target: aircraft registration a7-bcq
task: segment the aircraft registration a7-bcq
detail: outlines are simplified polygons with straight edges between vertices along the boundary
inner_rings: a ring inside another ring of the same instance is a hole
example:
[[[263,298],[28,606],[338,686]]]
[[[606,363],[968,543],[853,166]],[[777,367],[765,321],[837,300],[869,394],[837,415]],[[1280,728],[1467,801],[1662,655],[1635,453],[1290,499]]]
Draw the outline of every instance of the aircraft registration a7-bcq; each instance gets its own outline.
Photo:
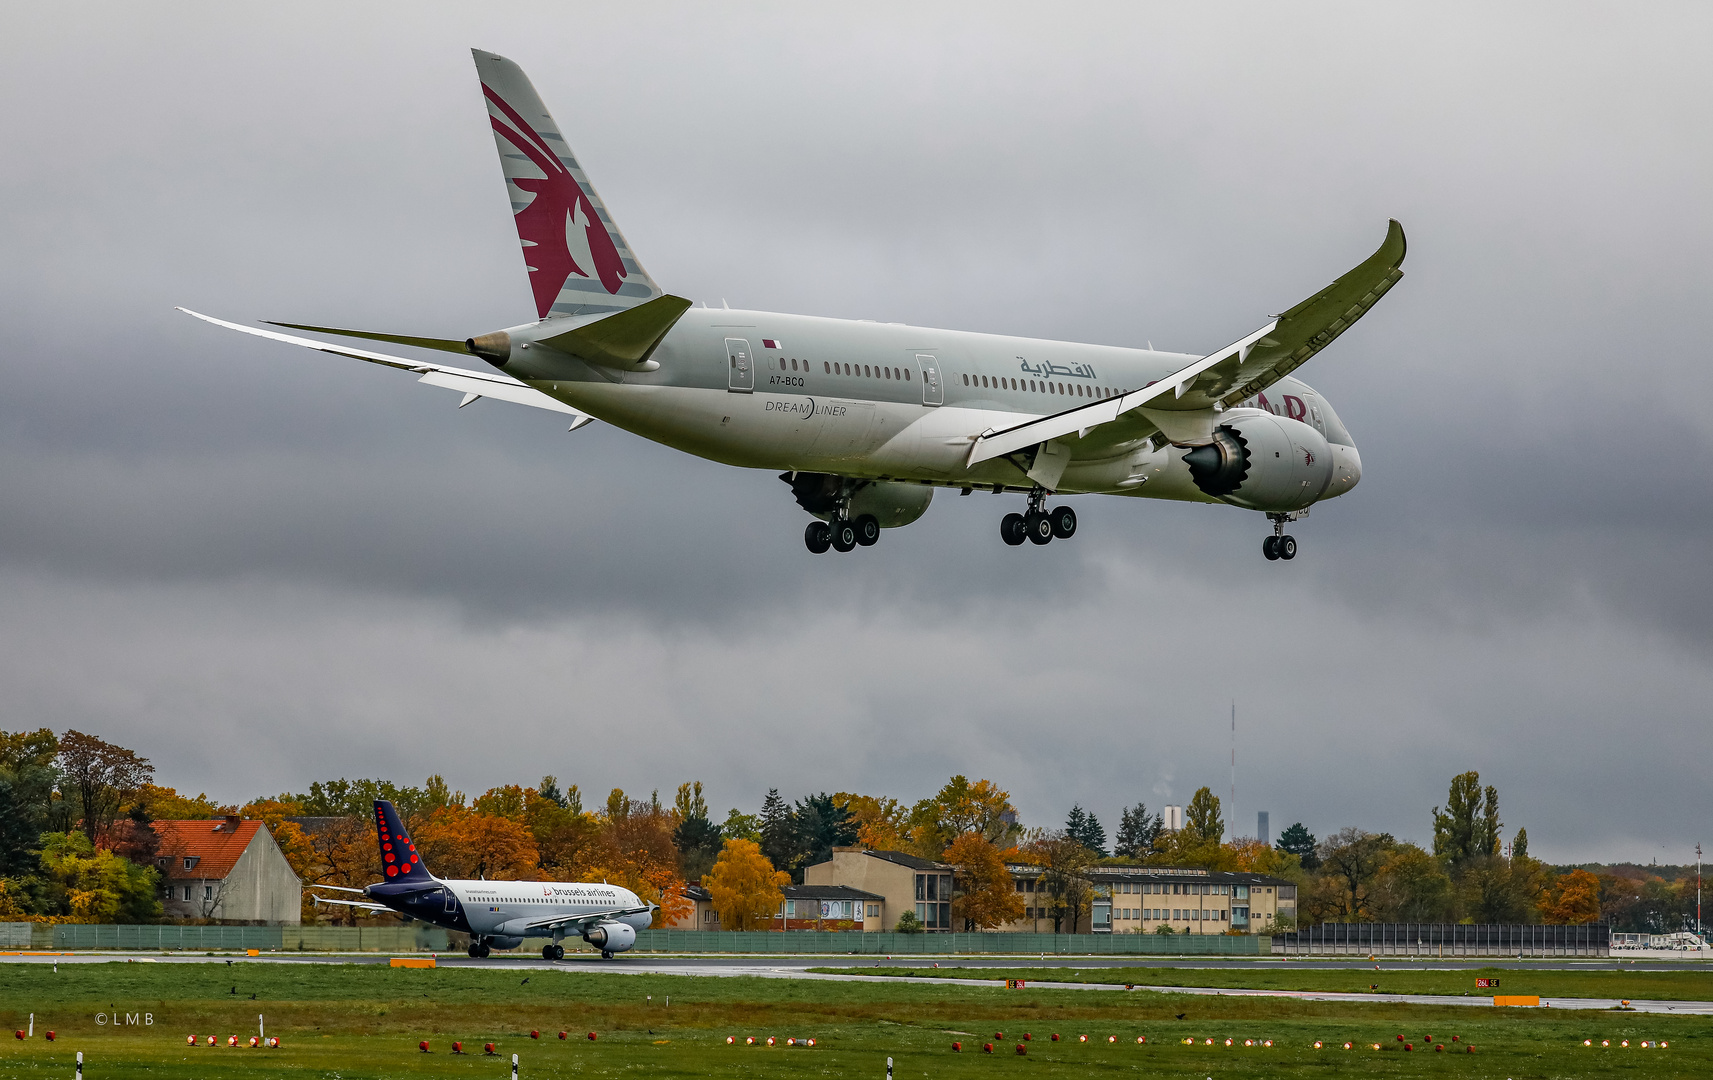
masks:
[[[1007,544],[1046,543],[1074,535],[1077,515],[1053,496],[1087,493],[1223,503],[1267,514],[1274,525],[1262,548],[1267,559],[1292,559],[1298,545],[1283,529],[1320,500],[1344,495],[1361,479],[1360,457],[1351,437],[1326,399],[1290,374],[1366,313],[1399,279],[1407,244],[1396,220],[1376,253],[1336,281],[1241,339],[1203,356],[694,305],[661,289],[640,264],[522,69],[497,54],[473,52],[535,299],[537,321],[457,340],[286,323],[270,325],[478,356],[497,372],[451,367],[200,317],[243,332],[417,373],[425,383],[464,392],[461,407],[484,396],[572,415],[572,431],[595,418],[689,453],[738,467],[780,470],[799,504],[813,517],[804,534],[810,552],[849,551],[922,516],[937,488],[1023,493],[1027,512],[1005,514],[1000,531]]]
[[[627,889],[605,883],[536,881],[447,880],[435,877],[427,868],[390,800],[374,801],[378,843],[385,880],[358,890],[320,884],[311,888],[363,894],[362,902],[315,897],[316,902],[375,912],[391,912],[470,935],[469,956],[485,959],[494,947],[515,949],[527,936],[552,938],[541,950],[544,960],[564,959],[563,939],[574,934],[601,951],[604,959],[634,946],[637,930],[650,926],[656,908]]]

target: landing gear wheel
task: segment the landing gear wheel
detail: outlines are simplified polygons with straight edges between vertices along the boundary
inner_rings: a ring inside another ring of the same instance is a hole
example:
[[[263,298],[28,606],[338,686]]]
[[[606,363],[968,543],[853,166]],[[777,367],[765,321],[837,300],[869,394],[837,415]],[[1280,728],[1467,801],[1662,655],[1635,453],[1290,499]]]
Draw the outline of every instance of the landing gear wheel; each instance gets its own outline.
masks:
[[[1074,535],[1077,527],[1076,515],[1070,506],[1059,506],[1048,512],[1054,537],[1060,539],[1069,539]]]
[[[851,521],[840,520],[831,523],[831,544],[834,549],[842,553],[851,551],[857,546],[858,536],[855,526]]]
[[[1263,545],[1263,554],[1268,561],[1275,561],[1279,559],[1278,544],[1279,537],[1270,535],[1264,538]]]
[[[602,950],[602,958],[608,960],[613,959],[614,953],[610,950]]]
[[[1276,548],[1279,558],[1283,560],[1290,560],[1294,558],[1297,552],[1297,543],[1292,535],[1286,534],[1278,537]]]
[[[1027,535],[1024,525],[1024,516],[1017,513],[1009,513],[1002,518],[1000,529],[1003,540],[1008,546],[1018,546],[1025,542]]]
[[[1044,545],[1050,543],[1054,536],[1054,528],[1051,518],[1048,514],[1040,512],[1031,512],[1025,516],[1025,527],[1029,540],[1036,545]]]
[[[880,526],[877,519],[873,515],[865,514],[857,517],[853,522],[856,532],[857,543],[862,546],[873,546],[880,537]]]
[[[564,959],[565,951],[563,945],[556,943],[553,947],[553,959],[557,961]]]
[[[472,941],[467,950],[469,958],[481,958],[481,946],[476,942]]]
[[[550,961],[555,960],[554,951],[554,947],[551,943],[542,947],[541,954],[543,959]]]
[[[484,942],[477,947],[477,958],[487,959],[491,954],[491,947],[488,943]]]
[[[807,549],[813,554],[822,554],[829,550],[831,543],[831,530],[827,523],[818,520],[812,522],[806,527],[804,539]]]

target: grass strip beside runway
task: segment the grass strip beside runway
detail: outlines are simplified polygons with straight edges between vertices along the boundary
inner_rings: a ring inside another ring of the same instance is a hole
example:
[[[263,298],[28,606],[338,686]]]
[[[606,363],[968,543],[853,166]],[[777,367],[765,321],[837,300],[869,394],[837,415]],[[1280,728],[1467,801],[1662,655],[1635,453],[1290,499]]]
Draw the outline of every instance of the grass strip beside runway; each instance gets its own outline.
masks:
[[[511,1053],[519,1053],[524,1077],[681,1076],[744,1078],[884,1075],[884,1058],[895,1057],[897,1080],[1013,1074],[1075,1076],[1118,1071],[1170,1078],[1245,1075],[1274,1077],[1417,1076],[1713,1076],[1713,1022],[1705,1018],[1417,1006],[1393,1002],[1349,1004],[1143,993],[1094,995],[1037,983],[1022,991],[921,982],[883,983],[644,974],[511,967],[398,969],[375,965],[232,963],[117,963],[0,965],[0,1018],[9,1032],[0,1047],[0,1077],[70,1075],[72,1054],[84,1050],[89,1080],[197,1075],[361,1079],[394,1075],[506,1077]],[[257,1012],[283,1044],[279,1050],[227,1048],[226,1037],[255,1035]],[[152,1026],[97,1024],[114,1015],[151,1014]],[[36,1038],[18,1041],[8,1035],[36,1013]],[[223,1045],[187,1047],[189,1036],[216,1036]],[[814,1049],[786,1049],[792,1037],[817,1040]],[[1014,1049],[1026,1030],[1034,1036],[1023,1058]],[[482,1045],[492,1041],[500,1057],[482,1057]],[[466,1055],[450,1054],[452,1040],[463,1041]],[[1426,1050],[1429,1035],[1446,1050]],[[1403,1052],[1399,1033],[1417,1049]],[[1640,1048],[1661,1039],[1669,1048]]]
[[[1494,968],[1443,970],[1359,967],[1336,969],[1275,966],[1251,968],[1127,967],[1080,968],[1058,967],[957,967],[944,963],[938,968],[919,966],[861,966],[809,968],[813,972],[904,977],[991,980],[998,984],[1010,978],[1043,983],[1059,982],[1349,993],[1461,995],[1479,998],[1502,994],[1538,995],[1544,997],[1638,999],[1677,1001],[1713,1001],[1713,967],[1706,971],[1635,971],[1589,968],[1543,970]],[[1498,979],[1498,989],[1477,987],[1477,979]]]

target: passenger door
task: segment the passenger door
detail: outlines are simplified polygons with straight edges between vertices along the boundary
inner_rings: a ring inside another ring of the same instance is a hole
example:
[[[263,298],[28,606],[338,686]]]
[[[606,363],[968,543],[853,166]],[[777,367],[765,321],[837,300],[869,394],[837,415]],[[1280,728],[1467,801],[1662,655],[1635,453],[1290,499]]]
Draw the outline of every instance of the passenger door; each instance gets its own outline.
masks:
[[[923,391],[923,404],[929,406],[940,406],[943,402],[943,390],[940,371],[936,356],[917,353],[915,359],[921,374]]]
[[[755,376],[753,355],[747,339],[727,338],[725,344],[729,360],[729,388],[730,392],[747,393],[753,392]]]

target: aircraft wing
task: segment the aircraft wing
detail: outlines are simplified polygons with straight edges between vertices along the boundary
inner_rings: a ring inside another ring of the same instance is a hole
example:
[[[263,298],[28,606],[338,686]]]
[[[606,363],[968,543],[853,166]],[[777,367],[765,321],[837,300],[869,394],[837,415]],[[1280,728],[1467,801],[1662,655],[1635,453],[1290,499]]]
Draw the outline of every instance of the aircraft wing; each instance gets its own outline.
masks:
[[[353,901],[348,901],[312,896],[315,903],[352,907],[371,912],[392,912],[392,909],[384,905],[371,902]]]
[[[525,926],[532,930],[557,928],[562,926],[569,927],[584,923],[606,921],[633,914],[652,913],[653,905],[643,905],[634,907],[579,915],[566,915],[544,916],[526,922]]]
[[[1139,390],[978,436],[971,446],[968,466],[1124,418],[1138,424],[1137,439],[1156,430],[1175,443],[1211,436],[1213,408],[1231,406],[1271,386],[1326,346],[1363,315],[1399,280],[1407,243],[1400,223],[1392,220],[1385,241],[1372,256],[1315,295],[1299,303],[1253,333]]]
[[[575,418],[571,430],[591,422],[593,418],[568,405],[508,376],[425,362],[343,346],[243,325],[216,318],[180,307],[180,311],[209,323],[256,336],[416,373],[422,383],[461,391],[466,395],[459,408],[481,398],[491,398],[567,414]]]

